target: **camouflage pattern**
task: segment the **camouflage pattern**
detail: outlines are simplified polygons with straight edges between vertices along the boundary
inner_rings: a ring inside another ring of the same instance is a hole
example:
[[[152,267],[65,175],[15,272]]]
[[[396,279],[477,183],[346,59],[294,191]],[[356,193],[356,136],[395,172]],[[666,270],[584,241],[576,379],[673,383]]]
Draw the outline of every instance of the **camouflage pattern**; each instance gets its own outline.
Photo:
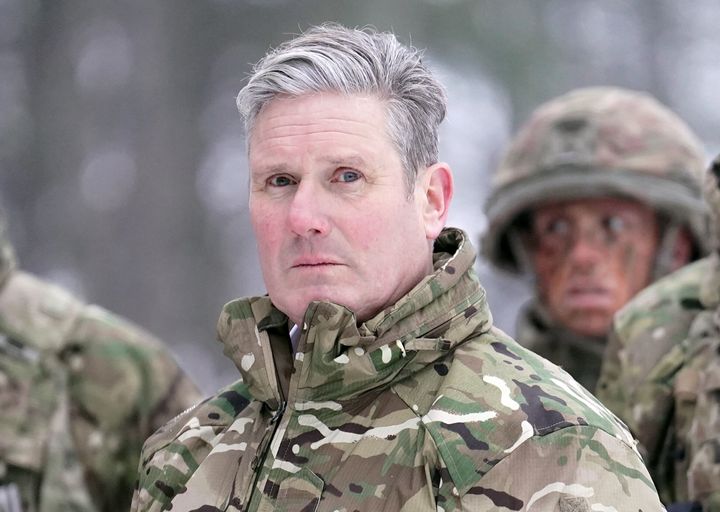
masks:
[[[698,381],[698,395],[696,408],[689,433],[692,457],[688,475],[689,493],[704,504],[704,510],[720,511],[720,463],[717,455],[720,451],[720,307],[714,310],[704,311],[706,330],[704,334],[708,340],[692,362],[700,366]],[[704,190],[705,198],[711,208],[713,219],[713,241],[716,247],[720,247],[720,155],[712,163],[706,176]],[[714,281],[713,293],[720,294],[720,279]],[[720,298],[716,298],[716,303],[720,304]]]
[[[694,501],[702,503],[702,510],[720,511],[720,466],[717,455],[720,451],[720,415],[718,371],[720,363],[720,256],[716,250],[712,255],[661,280],[641,293],[616,315],[613,334],[606,355],[597,392],[599,398],[623,419],[638,437],[640,445],[662,498],[665,503]],[[718,183],[720,160],[716,159],[706,176],[704,193],[714,218],[714,231],[718,231],[720,216],[720,194]],[[713,243],[717,246],[717,233]]]
[[[639,446],[664,502],[686,501],[689,497],[686,476],[692,454],[688,433],[697,399],[698,373],[696,366],[702,361],[696,357],[707,342],[707,311],[713,311],[719,304],[720,262],[715,254],[688,266],[660,280],[641,292],[616,315],[597,390],[597,397],[625,422],[639,441]]]
[[[720,512],[720,462],[717,457],[720,450],[720,309],[703,312],[704,322],[708,327],[705,333],[706,343],[702,343],[689,363],[698,376],[697,385],[697,401],[688,434],[691,459],[688,471],[688,493],[691,498],[703,504],[702,510],[708,512]]]
[[[184,375],[161,343],[147,333],[99,307],[83,304],[65,291],[18,270],[8,270],[0,288],[0,465],[0,512],[121,511],[129,509],[141,447],[144,440],[162,424],[199,401],[199,391]]]
[[[219,337],[242,378],[165,426],[145,443],[132,511],[348,511],[517,511],[664,510],[626,427],[565,372],[524,348],[493,326],[484,291],[473,270],[474,251],[461,230],[445,229],[435,244],[435,271],[392,306],[359,326],[348,309],[326,302],[313,302],[306,311],[296,354],[290,350],[288,318],[272,306],[268,297],[241,299],[226,304],[218,323]]]
[[[583,336],[555,325],[541,303],[536,298],[521,309],[517,320],[515,337],[523,346],[558,365],[571,375],[585,388],[591,390],[596,386],[602,364],[606,338]]]
[[[690,335],[703,340],[696,342],[698,347],[687,365],[696,370],[697,377],[697,403],[693,413],[688,435],[692,458],[688,472],[688,483],[689,495],[703,505],[704,511],[720,512],[720,434],[720,269],[716,273],[705,277],[707,290],[714,300],[709,302],[708,308],[699,315]],[[720,177],[720,155],[711,164],[706,175],[704,190],[705,199],[710,206],[713,219],[713,242],[716,248],[715,260],[720,260]]]

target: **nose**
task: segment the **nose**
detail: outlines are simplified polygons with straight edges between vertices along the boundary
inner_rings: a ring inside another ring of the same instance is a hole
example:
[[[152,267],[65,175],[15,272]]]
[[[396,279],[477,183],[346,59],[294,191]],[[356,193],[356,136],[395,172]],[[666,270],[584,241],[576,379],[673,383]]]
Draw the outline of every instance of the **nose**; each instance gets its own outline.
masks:
[[[289,227],[292,232],[301,237],[306,237],[323,236],[327,235],[330,229],[330,223],[322,191],[308,180],[299,182],[291,202],[288,218]]]
[[[584,226],[577,231],[568,248],[569,261],[579,268],[588,269],[594,269],[608,256],[603,249],[605,246],[602,241],[602,234],[599,228],[592,226]]]

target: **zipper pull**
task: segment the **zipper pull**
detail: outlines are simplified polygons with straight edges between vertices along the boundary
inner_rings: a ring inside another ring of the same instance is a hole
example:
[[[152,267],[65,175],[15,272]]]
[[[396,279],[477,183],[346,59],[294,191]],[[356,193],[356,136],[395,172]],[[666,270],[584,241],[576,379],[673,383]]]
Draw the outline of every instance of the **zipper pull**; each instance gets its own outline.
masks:
[[[280,418],[284,413],[286,409],[286,403],[287,402],[283,401],[275,412],[270,420],[270,425],[274,425]]]

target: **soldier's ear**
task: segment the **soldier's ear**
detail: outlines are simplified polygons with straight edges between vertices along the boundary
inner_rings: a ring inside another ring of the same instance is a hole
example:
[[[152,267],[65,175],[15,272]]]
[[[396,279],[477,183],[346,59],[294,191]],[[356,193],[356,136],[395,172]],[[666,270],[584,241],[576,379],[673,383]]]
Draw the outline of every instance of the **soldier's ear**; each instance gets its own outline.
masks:
[[[454,183],[451,169],[449,165],[444,162],[440,162],[428,167],[420,176],[416,185],[421,196],[422,210],[421,212],[427,239],[432,240],[436,239],[445,225],[454,189]]]

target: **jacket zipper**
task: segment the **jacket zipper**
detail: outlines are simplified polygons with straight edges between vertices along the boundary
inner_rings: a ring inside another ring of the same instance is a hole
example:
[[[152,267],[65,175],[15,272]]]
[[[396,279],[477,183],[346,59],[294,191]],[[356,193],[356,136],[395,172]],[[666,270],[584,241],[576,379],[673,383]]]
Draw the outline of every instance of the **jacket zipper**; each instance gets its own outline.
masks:
[[[269,448],[271,447],[290,400],[290,396],[294,395],[293,390],[297,384],[294,382],[299,373],[292,372],[288,388],[288,396],[286,397],[283,392],[274,358],[273,359],[273,364],[275,371],[275,381],[278,395],[280,399],[278,409],[274,411],[257,449],[256,454],[250,464],[250,468],[254,474],[251,485],[245,494],[246,498],[245,504],[243,510],[248,510],[253,503],[256,492],[264,492],[257,488],[263,470],[263,466],[266,459]],[[297,346],[297,351],[304,345],[303,340],[307,333],[303,331],[300,336],[300,340]],[[297,364],[296,363],[295,353],[293,351],[293,365]],[[261,495],[258,499],[262,499]]]
[[[286,401],[282,401],[278,409],[273,414],[259,444],[256,454],[251,463],[251,469],[255,472],[264,460],[271,441],[272,440],[277,429],[278,423],[285,411],[287,402]],[[256,475],[255,481],[257,481],[257,473]]]
[[[251,481],[251,485],[246,494],[247,498],[246,507],[249,507],[253,501],[253,497],[258,490],[257,487],[262,471],[262,467],[266,458],[268,450],[276,433],[287,406],[287,400],[283,393],[280,383],[276,365],[273,359],[273,365],[275,369],[275,376],[278,395],[280,399],[278,407],[274,412],[262,437],[255,455],[250,464],[250,468],[254,475]]]

